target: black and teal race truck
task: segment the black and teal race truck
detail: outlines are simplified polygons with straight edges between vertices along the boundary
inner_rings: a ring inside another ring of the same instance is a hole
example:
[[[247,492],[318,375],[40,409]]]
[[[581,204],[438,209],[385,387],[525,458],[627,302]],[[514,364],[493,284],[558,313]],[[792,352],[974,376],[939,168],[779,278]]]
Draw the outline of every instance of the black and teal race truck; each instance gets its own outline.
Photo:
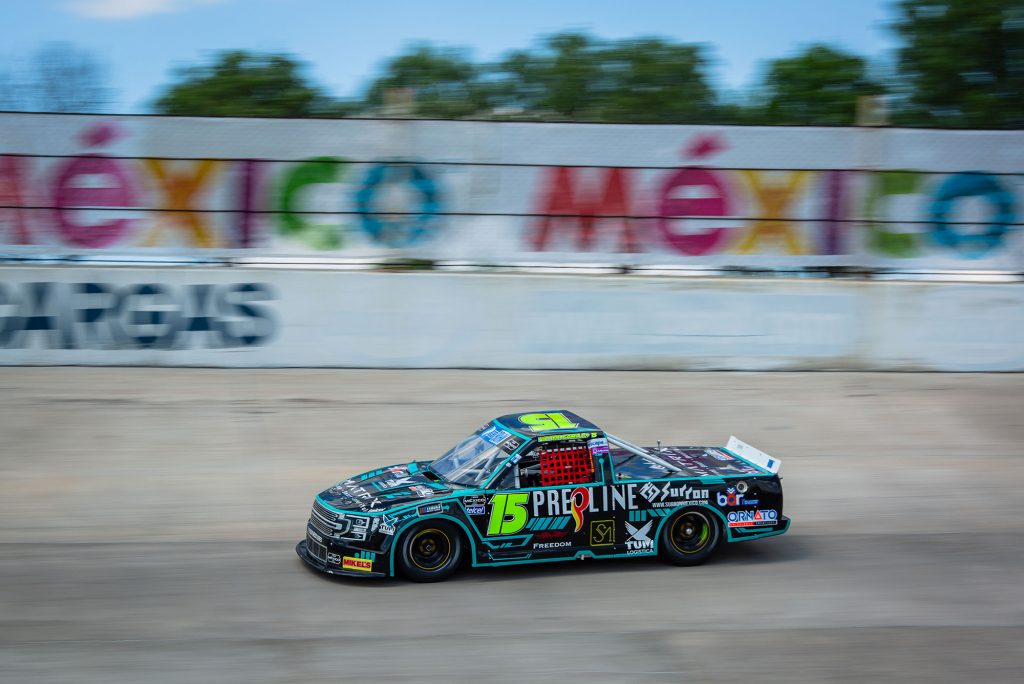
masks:
[[[335,575],[388,577],[400,574],[414,581],[436,581],[449,577],[465,560],[474,567],[658,555],[679,566],[703,563],[722,543],[740,542],[783,534],[791,523],[783,514],[783,495],[779,475],[779,461],[732,437],[725,447],[662,446],[641,448],[610,434],[568,410],[510,414],[488,422],[438,458],[388,466],[347,479],[315,496],[304,540],[295,547],[299,556],[314,569]]]

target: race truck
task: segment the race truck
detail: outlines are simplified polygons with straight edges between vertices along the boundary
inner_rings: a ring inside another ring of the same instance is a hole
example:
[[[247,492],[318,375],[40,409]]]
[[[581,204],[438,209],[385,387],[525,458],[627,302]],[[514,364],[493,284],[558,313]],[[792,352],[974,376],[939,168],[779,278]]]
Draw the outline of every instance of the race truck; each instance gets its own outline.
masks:
[[[434,460],[412,460],[351,477],[316,495],[304,538],[295,548],[299,556],[312,567],[328,574],[367,577],[390,577],[399,574],[413,581],[428,582],[448,578],[466,561],[475,567],[659,555],[672,564],[688,566],[705,562],[722,543],[746,541],[784,534],[791,522],[784,514],[778,460],[732,437],[724,447],[672,446],[639,447],[619,438],[568,410],[510,414],[489,421]]]

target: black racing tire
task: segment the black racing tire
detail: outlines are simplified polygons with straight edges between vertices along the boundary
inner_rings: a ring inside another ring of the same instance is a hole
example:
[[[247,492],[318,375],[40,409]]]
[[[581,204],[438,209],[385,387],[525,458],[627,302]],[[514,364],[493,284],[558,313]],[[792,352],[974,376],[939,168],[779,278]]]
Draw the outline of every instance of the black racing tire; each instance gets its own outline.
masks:
[[[432,521],[428,520],[413,526],[403,533],[396,548],[398,568],[405,577],[415,582],[436,582],[446,579],[456,572],[460,564],[463,550],[462,536],[455,527],[449,523],[438,520]]]
[[[721,525],[717,517],[710,510],[699,508],[687,508],[673,515],[664,526],[659,542],[660,554],[670,563],[681,566],[693,566],[701,564],[711,556],[719,545],[722,538]]]

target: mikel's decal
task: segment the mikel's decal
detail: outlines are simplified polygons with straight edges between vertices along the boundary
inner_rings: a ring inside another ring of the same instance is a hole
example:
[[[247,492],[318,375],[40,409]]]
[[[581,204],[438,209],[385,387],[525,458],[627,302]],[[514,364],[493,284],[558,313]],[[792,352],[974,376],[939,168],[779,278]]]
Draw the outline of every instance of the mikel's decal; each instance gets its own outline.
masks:
[[[764,510],[744,511],[730,511],[727,515],[728,526],[731,528],[759,526],[766,525],[776,525],[778,518],[777,511],[769,509]]]
[[[571,514],[575,522],[575,532],[579,532],[583,525],[583,513],[590,504],[590,493],[589,489],[582,487],[577,487],[572,492],[570,499],[572,510]]]
[[[608,546],[615,544],[615,528],[613,520],[593,520],[590,526],[590,546]]]
[[[514,493],[510,494],[495,494],[491,500],[491,511],[487,531],[487,535],[503,535],[514,534],[522,530],[528,520],[528,514],[526,504],[529,498],[529,493]]]
[[[343,559],[342,565],[343,569],[365,572],[370,572],[372,569],[372,561],[365,559],[346,556]]]
[[[626,541],[627,553],[638,553],[649,552],[653,550],[653,540],[650,535],[655,520],[650,520],[641,527],[637,527],[627,522],[625,523],[626,531],[630,537]]]

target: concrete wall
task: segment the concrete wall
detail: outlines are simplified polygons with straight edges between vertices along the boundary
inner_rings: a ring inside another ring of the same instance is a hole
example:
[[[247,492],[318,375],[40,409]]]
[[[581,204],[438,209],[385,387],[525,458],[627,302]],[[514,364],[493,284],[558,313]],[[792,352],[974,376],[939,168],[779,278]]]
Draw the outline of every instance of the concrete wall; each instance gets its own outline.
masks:
[[[993,371],[1024,371],[1024,286],[1011,284],[623,277],[386,273],[230,268],[155,269],[76,267],[0,267],[0,365],[168,365],[243,367],[285,366],[596,369],[706,369],[753,370],[814,369]]]

